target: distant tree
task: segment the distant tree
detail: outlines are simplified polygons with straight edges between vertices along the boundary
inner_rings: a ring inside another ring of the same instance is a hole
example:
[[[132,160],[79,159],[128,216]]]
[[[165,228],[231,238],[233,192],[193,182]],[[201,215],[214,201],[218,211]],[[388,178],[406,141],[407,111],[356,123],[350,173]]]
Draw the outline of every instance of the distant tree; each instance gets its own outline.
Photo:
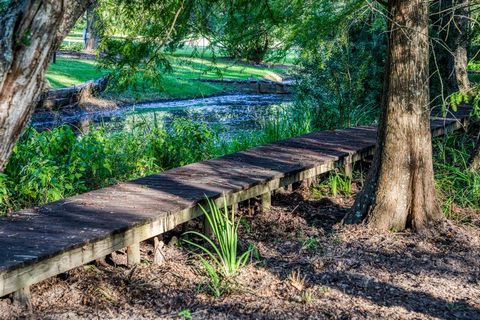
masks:
[[[280,19],[284,9],[282,6],[286,2],[275,0],[260,0],[256,1],[246,0],[234,0],[230,1],[217,1],[208,15],[208,36],[215,45],[219,45],[228,56],[239,59],[244,59],[256,63],[261,63],[272,49],[279,45],[281,32],[280,27],[285,21]],[[208,5],[212,4],[208,2],[204,3]]]
[[[389,45],[381,118],[378,131],[378,141],[374,159],[365,187],[357,197],[351,212],[345,218],[345,222],[350,223],[365,221],[374,228],[386,230],[403,230],[408,227],[418,231],[427,226],[429,222],[442,219],[442,214],[436,199],[433,171],[432,150],[430,126],[429,89],[429,0],[388,0]]]
[[[467,71],[468,59],[468,51],[470,31],[470,0],[437,0],[433,2],[433,11],[431,17],[434,34],[432,35],[435,53],[432,57],[436,60],[432,65],[438,71],[444,92],[439,92],[439,94],[447,95],[460,90],[465,92],[471,89],[471,85],[469,80]]]
[[[112,80],[120,89],[129,86],[134,86],[138,83],[148,84],[153,86],[159,84],[163,74],[171,70],[169,58],[165,51],[171,43],[183,38],[188,30],[183,28],[189,17],[195,0],[101,0],[96,9],[97,14],[96,31],[100,39],[99,50],[103,53],[100,62],[104,66],[112,70]]]
[[[6,1],[2,0],[0,4],[0,171],[3,169],[20,134],[28,122],[42,89],[44,81],[44,74],[50,60],[52,52],[57,49],[62,40],[85,10],[93,2],[89,0],[66,0],[62,1],[16,0]]]
[[[84,32],[84,50],[89,51],[93,51],[97,48],[99,43],[98,32],[96,31],[96,27],[97,15],[95,11],[95,5],[91,5],[87,8],[86,15],[86,26]]]

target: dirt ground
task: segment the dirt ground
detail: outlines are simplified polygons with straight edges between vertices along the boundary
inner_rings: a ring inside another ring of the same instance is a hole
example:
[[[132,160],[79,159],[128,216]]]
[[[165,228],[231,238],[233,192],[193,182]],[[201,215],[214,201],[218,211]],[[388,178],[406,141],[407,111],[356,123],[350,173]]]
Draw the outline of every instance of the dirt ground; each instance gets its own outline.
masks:
[[[253,206],[242,210],[244,219],[240,228],[241,246],[252,244],[258,249],[251,262],[228,287],[223,288],[228,291],[218,298],[211,295],[206,288],[207,279],[196,257],[180,241],[181,229],[166,236],[165,263],[160,266],[152,264],[152,244],[147,242],[142,245],[143,259],[142,264],[132,269],[125,266],[125,253],[117,252],[110,261],[81,267],[32,287],[33,312],[24,312],[9,299],[0,300],[0,318],[55,319],[221,319],[251,318],[260,319],[480,319],[480,226],[474,222],[469,225],[446,221],[425,234],[399,233],[373,233],[363,226],[340,226],[340,221],[354,200],[340,197],[315,199],[307,192],[294,192],[275,195],[272,210],[262,212]]]

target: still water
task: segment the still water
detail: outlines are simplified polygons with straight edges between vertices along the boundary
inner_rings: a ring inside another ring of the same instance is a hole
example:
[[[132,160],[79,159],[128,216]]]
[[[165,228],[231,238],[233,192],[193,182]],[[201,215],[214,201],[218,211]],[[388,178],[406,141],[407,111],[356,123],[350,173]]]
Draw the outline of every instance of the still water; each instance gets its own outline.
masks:
[[[211,126],[220,126],[230,133],[237,131],[253,130],[261,126],[262,121],[276,116],[280,112],[285,112],[293,108],[291,95],[271,94],[234,94],[213,97],[139,104],[129,106],[113,111],[104,111],[92,113],[78,113],[70,114],[60,113],[46,117],[33,116],[32,125],[37,128],[42,129],[65,124],[83,128],[93,124],[103,124],[114,130],[125,130],[141,123],[154,123],[168,127],[175,118],[185,118],[197,122],[201,122]]]

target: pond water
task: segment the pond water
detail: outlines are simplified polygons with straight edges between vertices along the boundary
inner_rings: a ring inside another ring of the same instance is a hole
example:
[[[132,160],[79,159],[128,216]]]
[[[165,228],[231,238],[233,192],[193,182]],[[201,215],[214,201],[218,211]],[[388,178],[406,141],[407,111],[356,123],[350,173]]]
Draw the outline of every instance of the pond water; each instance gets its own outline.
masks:
[[[162,125],[168,128],[170,123],[177,118],[185,118],[197,122],[202,122],[210,126],[222,126],[226,132],[234,132],[240,130],[253,130],[261,126],[262,121],[275,116],[279,112],[285,112],[293,107],[291,95],[279,94],[232,94],[213,97],[137,104],[125,107],[118,110],[90,113],[58,114],[41,117],[35,114],[32,120],[32,125],[39,129],[49,128],[64,124],[68,124],[82,128],[94,124],[106,125],[113,130],[125,130],[142,123]]]

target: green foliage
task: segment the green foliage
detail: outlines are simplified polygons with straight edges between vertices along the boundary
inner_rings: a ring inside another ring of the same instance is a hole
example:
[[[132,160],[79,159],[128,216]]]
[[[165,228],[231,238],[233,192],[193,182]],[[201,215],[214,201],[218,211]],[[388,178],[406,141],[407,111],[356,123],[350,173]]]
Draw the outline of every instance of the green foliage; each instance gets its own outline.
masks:
[[[208,283],[206,284],[207,290],[210,294],[217,298],[222,296],[223,295],[225,290],[223,287],[222,279],[216,268],[210,263],[206,260],[202,258],[200,258],[208,278]]]
[[[181,166],[204,159],[213,158],[214,143],[216,140],[216,133],[203,124],[190,121],[180,118],[173,123],[172,130],[167,133],[166,131],[157,129],[159,139],[155,140],[153,145],[154,151],[154,156],[159,165],[163,169],[168,169],[174,166]]]
[[[130,130],[109,132],[105,127],[91,128],[87,133],[77,136],[70,127],[60,127],[47,131],[39,132],[30,128],[23,135],[20,142],[16,146],[4,172],[0,177],[0,212],[8,212],[19,208],[41,204],[90,190],[110,185],[116,182],[130,179],[213,157],[215,133],[201,124],[190,123],[184,120],[175,120],[172,125],[172,130],[168,132],[162,127],[150,127],[145,124],[139,124]]]
[[[459,105],[464,104],[470,104],[472,107],[472,116],[480,119],[480,86],[478,85],[466,92],[462,91],[458,91],[453,93],[446,98],[446,103],[442,105],[444,113],[446,115],[447,107],[448,105],[454,111],[456,111]]]
[[[369,11],[367,13],[350,16],[350,12],[355,12],[355,7],[338,11],[338,7],[334,6],[328,9],[333,11],[332,16],[322,16],[322,19],[308,22],[321,25],[325,22],[335,18],[335,13],[341,16],[344,20],[337,25],[334,36],[324,35],[319,39],[315,46],[310,47],[310,39],[306,39],[302,51],[302,70],[298,74],[300,81],[297,90],[298,104],[312,106],[318,106],[319,112],[318,120],[324,128],[348,127],[363,124],[371,124],[378,116],[381,99],[384,57],[386,53],[385,21],[382,15],[377,15]]]
[[[171,71],[169,59],[164,53],[162,49],[175,38],[177,24],[184,19],[184,15],[188,16],[191,1],[170,0],[162,1],[140,0],[105,0],[100,2],[95,11],[99,20],[96,24],[98,35],[101,40],[98,50],[103,53],[101,60],[102,66],[112,69],[112,81],[116,81],[117,86],[124,89],[135,84],[134,80],[141,76],[141,83],[146,83],[150,86],[158,86],[162,75]]]
[[[181,310],[178,314],[178,318],[179,317],[182,319],[188,320],[193,319],[191,312],[189,309],[185,309]]]
[[[319,242],[317,238],[316,237],[312,237],[302,241],[302,250],[307,250],[311,251],[316,250],[319,244]]]
[[[197,236],[208,244],[207,246],[185,239],[185,242],[199,249],[209,257],[213,261],[212,265],[204,259],[202,261],[211,279],[215,279],[216,277],[212,270],[219,269],[223,277],[230,278],[236,275],[241,268],[245,266],[250,256],[250,250],[245,251],[242,255],[237,254],[238,248],[238,227],[240,222],[235,220],[235,211],[232,209],[229,214],[225,196],[224,199],[224,207],[222,211],[215,203],[215,202],[207,198],[208,210],[201,206],[201,209],[204,214],[213,233],[214,240],[205,235],[195,231],[186,232],[185,235],[192,235]]]
[[[285,2],[280,0],[261,0],[257,1],[243,0],[234,0],[232,1],[216,1],[214,5],[210,2],[202,2],[208,6],[212,6],[204,22],[205,30],[214,45],[219,47],[221,52],[232,58],[243,59],[256,63],[260,63],[265,60],[268,56],[280,52],[273,50],[280,42],[282,35],[282,27],[285,26]]]
[[[11,0],[0,0],[0,14],[3,14],[5,12],[10,1]]]
[[[315,197],[322,197],[328,195],[336,197],[337,195],[348,196],[352,196],[352,178],[344,175],[335,170],[329,174],[327,179],[322,182],[314,187],[312,191]]]
[[[462,207],[470,207],[474,209],[480,209],[480,173],[470,171],[468,165],[468,160],[470,153],[474,146],[474,139],[464,134],[454,134],[441,138],[434,139],[434,164],[436,185],[442,200],[444,212],[447,216],[451,217],[452,211],[451,205],[454,203]]]

